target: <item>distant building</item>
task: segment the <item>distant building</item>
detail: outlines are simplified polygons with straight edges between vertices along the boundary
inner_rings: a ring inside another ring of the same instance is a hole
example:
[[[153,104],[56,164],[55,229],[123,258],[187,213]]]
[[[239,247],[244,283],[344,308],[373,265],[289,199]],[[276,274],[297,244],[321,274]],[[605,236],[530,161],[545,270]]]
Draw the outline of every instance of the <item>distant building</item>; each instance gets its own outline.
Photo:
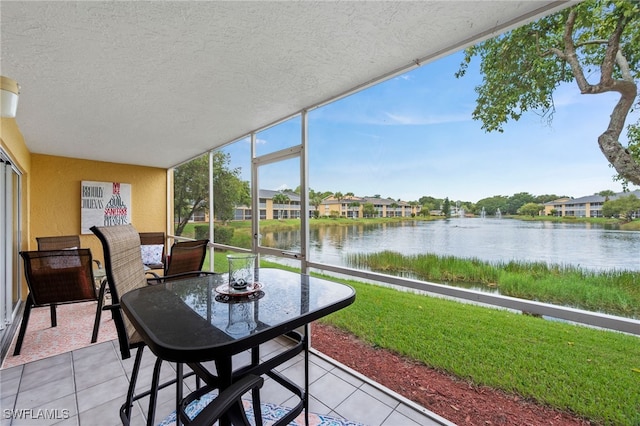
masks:
[[[410,217],[420,212],[420,206],[403,201],[394,200],[389,198],[363,197],[352,196],[340,200],[330,196],[323,199],[317,210],[320,217],[328,217],[332,216],[352,218],[364,218],[364,206],[369,203],[373,205],[375,213],[371,217]],[[294,192],[267,190],[259,190],[259,197],[260,219],[282,219],[299,218],[301,209],[300,196]],[[252,215],[251,206],[236,206],[233,220],[250,220]],[[289,201],[285,203],[275,204],[272,199],[278,194],[286,195]],[[310,204],[309,209],[309,217],[312,217],[316,207]]]
[[[640,190],[628,192],[622,192],[609,196],[593,195],[576,198],[563,198],[549,202],[544,203],[544,215],[552,215],[552,212],[555,208],[555,216],[566,217],[603,217],[602,212],[602,207],[605,201],[613,200],[625,196],[634,195],[640,199]],[[640,216],[640,212],[636,212],[636,216]]]
[[[272,219],[288,219],[300,217],[300,196],[296,193],[289,191],[259,190],[259,208],[261,220]],[[252,216],[251,206],[240,205],[235,207],[234,220],[251,220]],[[274,203],[273,199],[278,194],[285,195],[289,200],[284,203]]]
[[[367,217],[410,217],[416,214],[420,211],[420,206],[400,200],[395,200],[390,198],[370,197],[358,197],[356,196],[343,198],[339,200],[332,196],[329,196],[318,206],[319,216],[324,217],[334,216],[352,218],[364,218],[364,206],[367,204],[372,204],[374,209],[374,213]],[[310,211],[314,210],[313,206],[310,206]]]

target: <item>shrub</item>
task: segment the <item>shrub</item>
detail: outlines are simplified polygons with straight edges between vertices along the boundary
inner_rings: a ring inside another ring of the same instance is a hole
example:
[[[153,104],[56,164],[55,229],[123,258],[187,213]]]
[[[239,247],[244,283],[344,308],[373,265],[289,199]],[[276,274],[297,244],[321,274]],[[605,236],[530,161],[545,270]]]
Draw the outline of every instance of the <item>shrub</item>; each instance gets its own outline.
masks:
[[[234,228],[229,226],[215,226],[214,231],[214,242],[227,245],[231,244],[232,239],[234,234]],[[203,224],[201,225],[197,225],[194,227],[195,231],[195,239],[205,239],[209,238],[209,224]]]
[[[217,226],[214,230],[214,242],[221,244],[230,245],[235,231],[233,227],[225,226]]]
[[[195,225],[194,228],[194,238],[197,240],[205,239],[209,238],[209,226],[208,224],[204,224],[202,225]]]

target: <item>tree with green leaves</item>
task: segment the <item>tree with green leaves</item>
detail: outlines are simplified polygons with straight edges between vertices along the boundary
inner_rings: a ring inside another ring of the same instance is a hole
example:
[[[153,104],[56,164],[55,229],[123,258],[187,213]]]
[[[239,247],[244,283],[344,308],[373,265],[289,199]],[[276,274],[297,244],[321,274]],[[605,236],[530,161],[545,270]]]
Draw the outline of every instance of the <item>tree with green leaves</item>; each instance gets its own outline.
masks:
[[[419,209],[418,215],[424,217],[428,217],[431,215],[430,208],[429,210],[428,206],[421,206],[420,211]]]
[[[200,210],[208,211],[209,197],[209,154],[205,154],[174,169],[174,214],[177,222],[174,233],[179,236],[194,213]],[[214,217],[224,222],[233,219],[235,206],[241,204],[250,204],[250,198],[249,183],[240,179],[240,169],[230,169],[230,159],[227,154],[217,151],[213,153],[214,211]]]
[[[274,206],[281,206],[278,210],[278,219],[281,220],[283,215],[284,209],[282,206],[289,203],[290,199],[286,194],[282,193],[279,193],[274,195],[272,199]]]
[[[602,208],[602,214],[606,217],[620,217],[626,221],[630,221],[636,215],[640,212],[640,199],[632,194],[631,195],[620,197],[609,201],[605,201]]]
[[[342,201],[344,200],[345,196],[343,193],[338,191],[333,193],[333,197],[338,201],[339,205],[338,215],[341,216],[342,216]]]
[[[444,200],[442,208],[442,213],[443,213],[445,217],[449,218],[451,215],[451,208],[450,201],[448,197],[447,196]]]
[[[480,56],[480,70],[484,80],[476,89],[478,96],[473,118],[481,121],[483,130],[503,132],[503,124],[510,120],[518,120],[526,111],[535,111],[552,120],[555,108],[553,94],[560,84],[575,81],[581,94],[598,94],[614,92],[620,96],[610,115],[608,126],[598,138],[600,149],[625,186],[628,181],[640,186],[640,120],[627,127],[628,147],[620,143],[620,137],[625,128],[625,121],[635,105],[640,108],[637,85],[640,76],[640,3],[636,0],[598,1],[588,0],[467,49],[457,77],[463,77],[473,56]]]
[[[356,201],[351,201],[348,206],[351,211],[352,209],[352,217],[354,218],[358,218],[359,216],[359,212],[360,202]]]
[[[317,218],[320,216],[319,210],[318,209],[324,200],[326,198],[332,195],[331,191],[319,192],[314,190],[310,188],[309,191],[309,204],[314,206],[314,217]],[[299,186],[297,192],[299,195]]]
[[[539,215],[541,210],[543,210],[542,206],[533,202],[529,202],[521,206],[517,211],[518,214],[533,217]]]
[[[422,212],[428,212],[432,210],[439,210],[444,200],[435,198],[431,196],[423,196],[419,198],[418,203],[422,206],[421,209]]]
[[[458,201],[459,205],[460,208],[465,212],[470,213],[474,211],[475,209],[475,204],[471,202],[467,201]]]
[[[201,210],[206,210],[208,206],[209,173],[208,154],[199,157],[174,169],[174,214],[176,223],[174,232],[177,236],[181,235],[185,226],[196,211]]]
[[[373,203],[365,203],[363,206],[363,217],[368,218],[374,217],[377,216],[377,212]]]
[[[545,194],[541,195],[536,195],[534,198],[534,202],[538,203],[539,204],[543,204],[549,202],[554,201],[560,198],[566,198],[566,196],[558,196],[554,194]]]
[[[391,210],[388,214],[389,217],[396,217],[397,213],[397,211],[396,211],[399,206],[399,204],[395,202],[392,202],[389,206],[389,207]],[[392,213],[392,216],[389,216],[389,213]]]
[[[486,198],[479,200],[476,204],[476,211],[480,212],[484,206],[485,213],[488,215],[495,215],[499,209],[502,213],[507,210],[508,197],[502,196],[497,195],[492,197]]]
[[[324,198],[321,194],[310,191],[309,204],[313,206],[314,208],[314,217],[317,218],[319,217],[319,211],[318,209],[320,205],[321,205]]]
[[[506,204],[506,208],[501,209],[502,213],[507,214],[516,214],[521,207],[528,203],[535,203],[535,197],[527,192],[521,192],[513,195],[509,197]]]

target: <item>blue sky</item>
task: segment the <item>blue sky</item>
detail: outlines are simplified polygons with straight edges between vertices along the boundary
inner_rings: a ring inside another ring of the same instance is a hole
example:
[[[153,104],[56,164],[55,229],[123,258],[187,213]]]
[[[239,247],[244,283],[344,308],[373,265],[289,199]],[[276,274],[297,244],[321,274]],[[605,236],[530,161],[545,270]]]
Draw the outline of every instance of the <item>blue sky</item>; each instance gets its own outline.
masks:
[[[517,122],[508,122],[503,133],[485,133],[471,115],[475,105],[474,87],[480,82],[477,59],[473,61],[466,76],[460,80],[454,77],[462,57],[460,52],[407,73],[311,112],[309,118],[310,187],[317,191],[352,192],[358,196],[377,195],[410,201],[426,196],[474,202],[487,197],[527,192],[534,195],[551,194],[579,197],[608,189],[622,191],[621,184],[612,180],[614,173],[599,148],[596,140],[606,127],[610,113],[617,99],[615,94],[581,96],[575,83],[561,87],[555,96],[556,110],[552,124],[534,113],[527,113]],[[299,118],[258,134],[258,155],[299,143]],[[290,168],[279,165],[262,171],[260,186],[265,189],[294,188],[299,184]],[[626,122],[637,119],[637,113]]]

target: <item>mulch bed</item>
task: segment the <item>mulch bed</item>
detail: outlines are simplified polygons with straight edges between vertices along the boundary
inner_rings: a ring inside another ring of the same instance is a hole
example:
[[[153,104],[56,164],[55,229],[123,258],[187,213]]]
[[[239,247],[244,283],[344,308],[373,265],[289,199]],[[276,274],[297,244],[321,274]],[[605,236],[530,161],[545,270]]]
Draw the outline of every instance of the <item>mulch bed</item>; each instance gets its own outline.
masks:
[[[521,426],[530,425],[561,426],[592,425],[592,423],[568,413],[559,411],[543,405],[487,387],[474,385],[447,374],[400,356],[390,351],[372,347],[349,334],[333,327],[314,322],[311,335],[312,346],[332,358],[450,421],[460,425],[508,425]]]

